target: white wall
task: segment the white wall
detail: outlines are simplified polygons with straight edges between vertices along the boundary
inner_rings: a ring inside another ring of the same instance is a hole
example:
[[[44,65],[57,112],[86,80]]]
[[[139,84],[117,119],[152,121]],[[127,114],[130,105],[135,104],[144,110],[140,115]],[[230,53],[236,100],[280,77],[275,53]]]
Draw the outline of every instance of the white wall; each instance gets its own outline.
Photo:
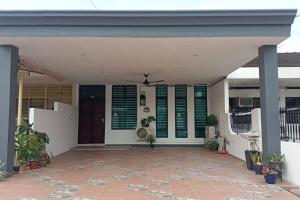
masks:
[[[285,142],[281,142],[281,150],[283,155],[284,153],[285,157],[284,176],[286,179],[290,181],[299,186],[300,186],[300,159],[297,159],[297,155],[300,151],[300,143]]]
[[[230,120],[230,116],[228,112],[229,102],[228,104],[229,98],[229,93],[228,80],[224,80],[222,81],[221,81],[215,85],[209,88],[210,110],[210,114],[214,114],[218,117],[219,123],[219,127],[221,132],[222,138],[220,139],[220,143],[224,137],[228,140],[230,144],[226,146],[228,153],[240,159],[245,160],[244,150],[249,149],[249,142],[245,139],[240,136],[235,134],[231,129]]]
[[[203,144],[204,140],[201,138],[195,138],[194,115],[194,92],[193,87],[188,87],[187,92],[188,98],[188,138],[175,138],[175,87],[168,87],[168,138],[157,138],[157,144]],[[105,144],[145,144],[145,142],[137,141],[136,136],[136,130],[111,130],[111,111],[112,85],[106,85],[106,107],[105,140]],[[137,111],[138,109],[137,117],[138,127],[140,127],[140,120],[146,116],[151,115],[156,116],[156,103],[155,87],[145,87],[141,86],[140,90],[145,92],[146,98],[146,104],[150,109],[150,113],[145,114],[143,111],[143,107],[140,106],[139,99],[139,92],[138,95],[138,104]]]
[[[35,130],[47,133],[50,139],[50,143],[46,147],[47,152],[55,156],[65,152],[77,145],[77,137],[78,139],[77,130],[77,107],[61,103],[55,102],[54,105],[54,110],[48,110],[32,108],[30,109],[29,118],[31,124],[32,122]]]

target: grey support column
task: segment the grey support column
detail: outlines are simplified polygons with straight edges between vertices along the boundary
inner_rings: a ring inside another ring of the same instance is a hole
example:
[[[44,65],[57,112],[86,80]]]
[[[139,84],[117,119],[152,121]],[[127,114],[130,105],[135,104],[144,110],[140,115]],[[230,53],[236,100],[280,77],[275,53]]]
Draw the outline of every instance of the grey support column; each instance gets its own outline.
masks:
[[[17,83],[18,61],[18,47],[8,45],[0,46],[0,108],[0,160],[6,163],[5,168],[7,172],[12,172],[13,167],[14,151],[14,141],[16,121],[15,122],[16,114],[16,95]]]
[[[272,153],[279,154],[281,153],[280,138],[279,112],[278,77],[277,47],[277,45],[267,45],[259,48],[259,66],[260,86],[261,108],[262,146],[263,155],[267,155]]]

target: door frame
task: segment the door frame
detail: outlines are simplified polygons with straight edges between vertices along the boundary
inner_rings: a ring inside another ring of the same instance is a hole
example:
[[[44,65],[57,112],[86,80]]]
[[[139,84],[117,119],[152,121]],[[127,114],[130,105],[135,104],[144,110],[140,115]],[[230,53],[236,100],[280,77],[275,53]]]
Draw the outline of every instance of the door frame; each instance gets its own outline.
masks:
[[[78,94],[77,97],[78,112],[77,123],[77,146],[105,146],[106,130],[106,85],[88,85],[80,84],[78,85],[77,94]],[[103,86],[104,88],[104,93],[103,97],[104,101],[104,132],[103,136],[104,138],[104,142],[102,143],[95,143],[83,144],[79,144],[79,124],[80,114],[79,110],[80,100],[80,86]]]

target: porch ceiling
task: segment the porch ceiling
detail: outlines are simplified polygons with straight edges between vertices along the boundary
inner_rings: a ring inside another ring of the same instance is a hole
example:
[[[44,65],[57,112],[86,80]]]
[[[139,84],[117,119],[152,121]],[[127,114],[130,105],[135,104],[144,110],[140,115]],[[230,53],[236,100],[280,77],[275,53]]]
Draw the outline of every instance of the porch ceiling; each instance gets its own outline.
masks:
[[[147,72],[150,73],[150,80],[164,79],[169,84],[210,84],[220,79],[257,56],[257,50],[260,46],[268,44],[278,44],[287,37],[194,37],[150,38],[110,37],[0,37],[0,44],[11,44],[19,47],[21,55],[50,70],[63,77],[64,80],[84,84],[130,84],[125,80],[143,80],[143,73]]]

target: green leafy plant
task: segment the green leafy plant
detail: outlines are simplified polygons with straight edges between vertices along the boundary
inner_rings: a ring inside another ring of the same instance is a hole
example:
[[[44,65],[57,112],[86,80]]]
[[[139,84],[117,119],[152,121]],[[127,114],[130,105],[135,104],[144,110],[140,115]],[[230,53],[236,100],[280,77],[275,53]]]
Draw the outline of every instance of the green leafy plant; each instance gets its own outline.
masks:
[[[146,138],[146,142],[150,144],[154,144],[156,142],[156,138],[155,138],[154,134],[147,134]]]
[[[254,152],[256,153],[250,153],[250,157],[254,165],[259,166],[263,165],[262,164],[262,157],[259,152]]]
[[[49,138],[47,134],[42,132],[40,132],[33,130],[32,125],[33,124],[30,124],[28,120],[24,121],[22,125],[18,126],[16,132],[15,145],[15,149],[18,162],[25,164],[31,161],[33,161],[37,160],[45,149],[46,144],[49,144]]]
[[[216,140],[212,140],[210,142],[209,140],[208,148],[211,150],[215,150],[216,152],[219,148],[219,144]]]
[[[272,154],[268,155],[266,159],[268,163],[269,162],[282,163],[284,162],[284,155],[283,155]]]
[[[155,121],[155,117],[153,116],[148,116],[147,118],[143,118],[141,121],[142,126],[145,127],[149,127],[150,124]]]
[[[218,120],[216,116],[217,115],[211,114],[208,116],[207,115],[206,121],[206,125],[209,126],[218,126]]]
[[[4,169],[4,167],[6,163],[2,163],[1,159],[0,161],[0,180],[2,180],[6,178],[8,174]]]

